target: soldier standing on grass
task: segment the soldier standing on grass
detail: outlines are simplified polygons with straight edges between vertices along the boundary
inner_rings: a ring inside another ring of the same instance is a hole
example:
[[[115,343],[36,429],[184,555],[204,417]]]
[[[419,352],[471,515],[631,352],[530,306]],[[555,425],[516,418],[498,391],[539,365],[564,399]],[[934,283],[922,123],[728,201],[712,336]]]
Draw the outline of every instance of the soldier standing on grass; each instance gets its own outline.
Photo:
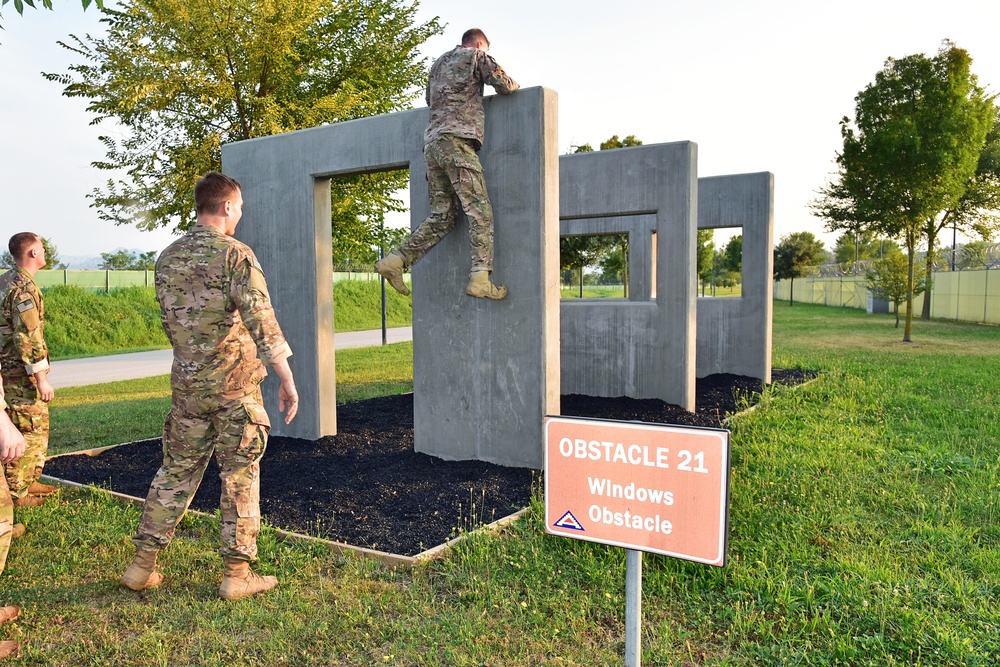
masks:
[[[399,247],[376,264],[376,269],[399,292],[407,296],[409,290],[403,281],[403,271],[413,265],[454,228],[460,204],[468,217],[472,260],[470,278],[466,291],[469,296],[499,300],[507,295],[507,287],[494,285],[489,278],[493,268],[494,227],[492,209],[477,151],[481,148],[484,138],[484,119],[483,100],[484,84],[491,85],[499,94],[509,94],[520,88],[488,54],[489,42],[482,30],[470,29],[463,36],[461,44],[440,57],[432,66],[425,98],[430,109],[430,121],[424,137],[424,146],[431,214]]]
[[[37,482],[42,473],[48,444],[49,426],[48,402],[54,398],[54,391],[48,379],[49,365],[48,352],[44,336],[44,310],[41,292],[33,277],[46,263],[44,246],[40,237],[33,232],[21,232],[9,238],[8,249],[16,266],[0,277],[0,362],[9,418],[26,439],[26,450],[19,460],[5,464],[5,475],[15,507],[39,506],[45,502],[43,496],[55,492],[55,487]]]
[[[222,173],[210,172],[199,180],[194,190],[198,224],[162,252],[155,267],[155,285],[163,326],[173,348],[172,404],[163,433],[163,462],[150,487],[135,536],[136,556],[119,583],[135,591],[160,585],[164,576],[155,570],[158,551],[166,548],[197,490],[213,451],[220,468],[221,552],[226,568],[218,596],[231,601],[274,588],[278,582],[274,576],[259,576],[248,567],[257,559],[256,539],[260,528],[259,499],[259,463],[265,449],[270,422],[263,406],[260,384],[267,372],[261,360],[268,363],[280,377],[279,410],[286,412],[285,423],[290,423],[298,410],[298,396],[287,360],[292,353],[275,318],[262,269],[251,248],[231,237],[242,216],[241,184]]]
[[[18,537],[24,533],[24,525],[13,523],[13,503],[5,477],[0,475],[0,574],[3,571],[12,538]],[[11,421],[6,412],[7,406],[1,384],[0,387],[0,400],[4,400],[4,410],[0,411],[0,462],[6,465],[20,458],[25,450],[26,443],[24,437]],[[17,605],[0,606],[0,624],[16,619],[22,611]],[[0,659],[15,655],[19,652],[19,643],[15,641],[0,641]]]

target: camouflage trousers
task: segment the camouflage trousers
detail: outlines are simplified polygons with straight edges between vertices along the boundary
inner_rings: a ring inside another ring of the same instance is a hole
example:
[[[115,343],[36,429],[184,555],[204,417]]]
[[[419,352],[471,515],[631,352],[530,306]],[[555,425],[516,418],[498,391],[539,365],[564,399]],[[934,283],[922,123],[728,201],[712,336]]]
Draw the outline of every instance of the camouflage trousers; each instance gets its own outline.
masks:
[[[37,390],[32,384],[25,385],[5,386],[8,416],[24,437],[26,444],[24,454],[17,460],[5,465],[5,475],[10,494],[15,499],[27,496],[28,489],[42,474],[46,456],[49,434],[49,417],[48,404],[38,398]]]
[[[0,476],[0,574],[4,569],[12,538],[12,533],[14,522],[13,501],[4,477]]]
[[[197,490],[214,451],[220,470],[221,556],[255,562],[257,551],[256,538],[260,529],[259,496],[259,464],[265,450],[270,425],[258,386],[254,394],[222,401],[217,397],[191,396],[174,392],[171,410],[166,420],[163,436],[163,462],[150,487],[133,542],[139,550],[158,550],[167,547]]]
[[[459,204],[464,211],[469,223],[472,271],[493,270],[494,236],[493,214],[480,162],[470,140],[450,135],[442,135],[424,147],[430,202],[430,215],[409,237],[397,251],[406,266],[411,266],[420,259],[455,227]]]

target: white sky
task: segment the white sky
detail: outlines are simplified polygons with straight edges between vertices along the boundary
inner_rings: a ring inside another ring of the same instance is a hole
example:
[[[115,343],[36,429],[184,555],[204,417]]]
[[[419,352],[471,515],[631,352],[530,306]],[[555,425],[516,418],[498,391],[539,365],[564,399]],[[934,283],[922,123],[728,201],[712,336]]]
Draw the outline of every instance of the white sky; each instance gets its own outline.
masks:
[[[542,85],[559,93],[559,153],[583,142],[596,146],[612,135],[636,134],[646,144],[684,140],[698,143],[699,176],[768,171],[775,173],[775,239],[794,231],[813,231],[830,246],[834,239],[806,207],[833,170],[834,153],[840,148],[839,118],[853,115],[855,95],[871,81],[889,56],[901,57],[915,53],[934,54],[945,37],[969,51],[981,85],[994,94],[1000,92],[1000,1],[850,0],[816,3],[788,0],[621,0],[611,3],[592,0],[506,0],[501,3],[476,3],[465,0],[425,0],[419,7],[421,21],[436,15],[447,25],[444,35],[428,40],[423,54],[434,58],[452,47],[468,27],[481,27],[491,39],[491,53],[523,87]],[[28,228],[54,240],[62,256],[95,255],[121,246],[158,251],[172,239],[168,231],[145,232],[100,221],[85,196],[108,178],[89,164],[105,156],[97,137],[115,128],[91,125],[85,101],[61,96],[61,85],[44,80],[39,72],[65,72],[75,56],[55,44],[58,39],[101,31],[96,10],[82,11],[79,0],[59,0],[54,11],[26,9],[24,17],[4,6],[0,47],[0,238]]]

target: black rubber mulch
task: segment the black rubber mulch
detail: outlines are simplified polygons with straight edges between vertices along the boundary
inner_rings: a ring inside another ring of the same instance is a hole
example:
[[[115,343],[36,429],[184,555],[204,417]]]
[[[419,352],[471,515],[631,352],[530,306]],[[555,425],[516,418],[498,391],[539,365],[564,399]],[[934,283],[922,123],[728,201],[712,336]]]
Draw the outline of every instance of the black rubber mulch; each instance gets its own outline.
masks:
[[[272,525],[362,547],[410,556],[440,544],[464,530],[501,518],[528,506],[533,484],[540,484],[540,472],[474,461],[446,461],[413,451],[413,410],[412,393],[338,405],[338,434],[313,441],[277,436],[271,437],[261,467],[261,512]],[[562,415],[711,427],[720,427],[725,416],[737,410],[738,397],[753,397],[763,389],[762,381],[742,376],[715,375],[697,380],[696,413],[654,399],[608,398],[568,395],[561,398]],[[111,449],[96,456],[61,456],[47,462],[44,473],[58,478],[105,487],[131,496],[144,497],[162,460],[158,438]],[[191,507],[210,512],[217,509],[220,490],[218,469],[213,458]],[[773,382],[795,385],[816,376],[812,371],[773,370]]]

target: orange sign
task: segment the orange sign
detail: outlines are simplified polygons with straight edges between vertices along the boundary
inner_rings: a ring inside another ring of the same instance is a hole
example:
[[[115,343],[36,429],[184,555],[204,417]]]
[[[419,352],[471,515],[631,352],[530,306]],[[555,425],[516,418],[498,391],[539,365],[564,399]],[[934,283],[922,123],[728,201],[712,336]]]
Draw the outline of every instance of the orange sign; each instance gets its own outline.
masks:
[[[728,518],[729,432],[725,430],[565,417],[545,417],[545,501],[547,533],[643,551],[719,566],[725,565]]]

